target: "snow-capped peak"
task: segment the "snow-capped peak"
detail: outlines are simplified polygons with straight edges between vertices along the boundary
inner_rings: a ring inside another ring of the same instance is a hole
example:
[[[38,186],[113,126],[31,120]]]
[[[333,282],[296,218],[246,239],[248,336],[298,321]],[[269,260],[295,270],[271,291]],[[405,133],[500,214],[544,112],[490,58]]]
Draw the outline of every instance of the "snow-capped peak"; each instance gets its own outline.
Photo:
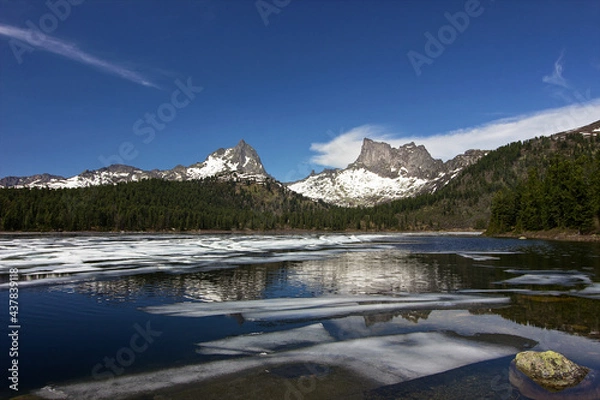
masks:
[[[28,177],[8,177],[0,180],[0,187],[46,187],[54,189],[63,188],[74,188],[101,185],[107,185],[153,178],[178,181],[202,179],[215,176],[225,179],[252,179],[261,181],[271,177],[266,172],[258,155],[254,149],[242,139],[234,148],[220,149],[210,154],[204,162],[194,164],[188,167],[177,166],[169,170],[159,170],[145,171],[134,167],[117,164],[91,171],[87,170],[80,174],[69,178],[45,174]]]
[[[486,153],[482,151],[471,150],[445,163],[432,157],[424,146],[412,142],[396,148],[386,143],[378,142],[365,138],[362,145],[361,152],[356,161],[343,170],[327,170],[319,174],[312,174],[303,180],[289,184],[290,189],[307,197],[342,206],[370,206],[400,198],[408,197],[427,192],[433,192],[457,175],[461,169],[475,162]]]

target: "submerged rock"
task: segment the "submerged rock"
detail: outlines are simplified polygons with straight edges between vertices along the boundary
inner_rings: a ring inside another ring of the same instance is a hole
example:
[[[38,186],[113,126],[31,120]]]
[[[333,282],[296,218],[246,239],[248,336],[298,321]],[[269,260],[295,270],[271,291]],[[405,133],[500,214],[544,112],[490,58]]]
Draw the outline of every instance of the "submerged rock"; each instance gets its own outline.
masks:
[[[509,380],[512,385],[518,389],[519,393],[529,399],[536,400],[596,400],[600,399],[600,373],[592,369],[578,385],[555,392],[552,392],[544,388],[529,378],[515,366],[515,359],[510,363],[509,374]]]
[[[526,351],[517,354],[514,361],[516,368],[542,387],[551,391],[560,391],[564,389],[576,386],[585,378],[589,371],[588,368],[577,365],[562,355],[553,351],[540,352],[530,351]]]

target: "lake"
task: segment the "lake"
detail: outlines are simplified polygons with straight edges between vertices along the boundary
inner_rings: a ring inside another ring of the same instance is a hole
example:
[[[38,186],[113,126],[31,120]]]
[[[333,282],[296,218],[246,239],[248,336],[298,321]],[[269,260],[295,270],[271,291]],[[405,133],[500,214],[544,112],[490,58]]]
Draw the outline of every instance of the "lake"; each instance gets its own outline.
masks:
[[[2,337],[3,369],[18,361],[18,392],[10,389],[10,378],[0,389],[2,399],[29,393],[48,399],[317,399],[468,398],[527,399],[509,380],[509,363],[518,351],[552,349],[589,368],[600,371],[600,244],[488,238],[470,234],[301,234],[272,235],[92,234],[88,235],[17,235],[0,237],[0,295],[8,304],[11,284],[18,287],[18,314],[10,314],[6,308],[0,317],[3,327],[18,325],[18,354],[8,354],[15,338]]]

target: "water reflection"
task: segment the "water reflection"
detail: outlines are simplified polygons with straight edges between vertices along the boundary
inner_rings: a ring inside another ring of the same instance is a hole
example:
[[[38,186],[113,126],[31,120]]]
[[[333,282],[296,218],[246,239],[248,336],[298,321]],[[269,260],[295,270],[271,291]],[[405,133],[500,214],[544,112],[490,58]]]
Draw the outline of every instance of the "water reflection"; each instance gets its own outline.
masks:
[[[232,269],[184,274],[154,274],[127,276],[116,279],[84,282],[76,285],[73,291],[91,296],[102,302],[124,302],[137,301],[143,297],[163,299],[184,299],[205,301],[209,302],[220,301],[250,300],[263,298],[268,282],[282,267],[272,264],[248,266]]]
[[[228,301],[260,299],[267,297],[310,297],[326,294],[356,294],[417,293],[448,293],[472,286],[457,270],[437,261],[427,263],[405,252],[397,251],[378,252],[351,252],[325,259],[300,262],[282,262],[250,265],[216,270],[181,274],[165,273],[144,274],[125,276],[108,280],[87,281],[74,285],[74,291],[92,296],[104,301],[130,301],[144,296],[177,299],[181,298],[204,301]]]
[[[346,253],[334,258],[323,260],[316,260],[295,264],[290,269],[290,280],[293,285],[304,285],[310,287],[319,292],[342,294],[377,294],[402,292],[417,293],[444,293],[456,291],[464,287],[463,280],[456,272],[442,266],[436,261],[428,263],[424,262],[408,253],[400,251],[384,251],[380,252],[366,252]]]
[[[531,325],[546,329],[553,329],[572,334],[600,340],[600,300],[568,296],[554,296],[534,295],[512,294],[511,299],[511,306],[504,308],[493,309],[489,311],[512,321],[524,325]]]
[[[552,329],[596,339],[600,338],[598,286],[597,280],[600,273],[600,250],[598,246],[587,244],[544,243],[521,247],[519,251],[504,249],[490,251],[483,247],[469,252],[467,247],[459,252],[432,252],[446,247],[436,244],[417,253],[414,248],[406,250],[400,245],[386,249],[351,251],[303,261],[287,261],[245,265],[215,265],[213,270],[156,270],[106,279],[90,280],[69,285],[56,286],[55,290],[70,290],[95,298],[97,302],[116,303],[134,302],[139,303],[189,301],[218,302],[252,300],[282,297],[316,297],[324,295],[364,295],[410,293],[450,293],[460,291],[507,293],[511,299],[511,306],[492,310],[471,310],[475,313],[493,313],[520,324]],[[363,316],[366,326],[390,321],[399,316],[414,323],[427,319],[430,311],[405,310],[392,313],[383,313]],[[573,287],[571,281],[576,278],[583,283]]]

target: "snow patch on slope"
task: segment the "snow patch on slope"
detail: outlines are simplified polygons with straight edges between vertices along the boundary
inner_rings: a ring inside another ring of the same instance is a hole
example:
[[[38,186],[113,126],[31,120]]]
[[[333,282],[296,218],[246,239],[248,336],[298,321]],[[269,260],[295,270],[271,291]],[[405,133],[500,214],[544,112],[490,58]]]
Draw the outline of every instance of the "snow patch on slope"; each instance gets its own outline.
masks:
[[[373,205],[379,203],[382,199],[393,199],[411,196],[417,193],[429,181],[413,177],[400,176],[396,178],[383,177],[363,168],[347,169],[325,177],[321,175],[314,175],[288,186],[292,190],[307,197],[342,206]]]

